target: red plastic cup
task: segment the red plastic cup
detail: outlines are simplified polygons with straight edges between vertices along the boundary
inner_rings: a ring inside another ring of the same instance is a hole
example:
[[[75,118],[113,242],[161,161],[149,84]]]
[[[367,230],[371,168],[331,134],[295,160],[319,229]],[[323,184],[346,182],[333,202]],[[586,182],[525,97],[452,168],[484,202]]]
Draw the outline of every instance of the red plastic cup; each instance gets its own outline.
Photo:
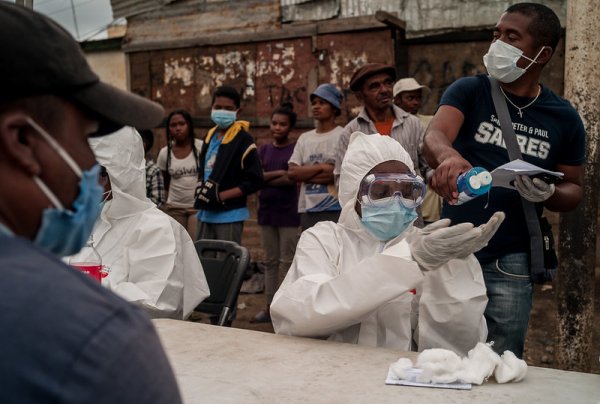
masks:
[[[103,275],[102,265],[95,263],[90,263],[83,262],[79,263],[71,263],[70,265],[84,273],[88,274],[91,277],[101,283],[101,279],[106,275]]]

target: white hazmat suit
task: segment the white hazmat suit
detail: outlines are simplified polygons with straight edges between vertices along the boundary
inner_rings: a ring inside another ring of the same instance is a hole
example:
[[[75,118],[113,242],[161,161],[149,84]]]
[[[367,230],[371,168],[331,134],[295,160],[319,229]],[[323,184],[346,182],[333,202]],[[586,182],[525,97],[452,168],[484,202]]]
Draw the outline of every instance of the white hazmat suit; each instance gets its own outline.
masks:
[[[160,210],[146,195],[144,152],[141,137],[133,128],[125,127],[112,135],[90,139],[90,143],[99,163],[106,168],[111,183],[112,199],[105,202],[100,217],[97,221],[93,233],[94,244],[109,272],[101,283],[126,300],[139,305],[152,317],[186,318],[200,302],[209,296],[209,289],[202,266],[193,243],[186,230],[172,218]]]
[[[413,258],[407,237],[421,230],[411,226],[397,237],[387,242],[381,241],[372,235],[363,224],[355,209],[356,196],[363,178],[375,165],[390,160],[398,160],[413,170],[413,164],[410,157],[398,142],[386,136],[353,134],[342,165],[339,187],[339,200],[343,207],[338,223],[322,222],[304,232],[299,241],[293,263],[271,305],[271,315],[276,333],[310,337],[326,337],[332,340],[398,349],[409,352],[412,338],[411,315],[419,314],[416,340],[419,350],[435,347],[450,349],[464,356],[477,342],[485,341],[487,331],[483,314],[487,301],[486,292],[480,266],[472,253],[463,259],[452,259],[435,270],[424,272]],[[417,297],[408,291],[417,288]]]

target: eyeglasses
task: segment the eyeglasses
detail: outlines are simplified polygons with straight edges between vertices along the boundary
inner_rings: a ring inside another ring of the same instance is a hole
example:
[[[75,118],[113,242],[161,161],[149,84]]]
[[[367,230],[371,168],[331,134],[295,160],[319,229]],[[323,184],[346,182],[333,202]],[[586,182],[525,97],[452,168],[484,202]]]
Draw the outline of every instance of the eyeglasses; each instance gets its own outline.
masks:
[[[360,204],[364,205],[367,204],[373,206],[388,206],[396,201],[401,203],[405,208],[415,208],[422,204],[425,193],[425,183],[420,177],[413,174],[382,173],[367,175],[361,182],[357,196]]]

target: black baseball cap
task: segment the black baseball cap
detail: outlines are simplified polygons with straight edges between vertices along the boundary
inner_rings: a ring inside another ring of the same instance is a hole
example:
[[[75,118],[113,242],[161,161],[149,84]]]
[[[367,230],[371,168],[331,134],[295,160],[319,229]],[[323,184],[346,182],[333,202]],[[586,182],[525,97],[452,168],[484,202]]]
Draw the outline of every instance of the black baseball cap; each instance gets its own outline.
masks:
[[[97,135],[101,135],[111,133],[126,125],[142,129],[156,127],[164,118],[164,110],[161,105],[143,97],[117,88],[101,81],[90,67],[77,41],[63,28],[48,17],[27,8],[0,0],[0,50],[3,55],[3,60],[0,64],[0,102],[4,103],[24,97],[47,94],[59,96],[72,101],[94,115],[100,124]]]

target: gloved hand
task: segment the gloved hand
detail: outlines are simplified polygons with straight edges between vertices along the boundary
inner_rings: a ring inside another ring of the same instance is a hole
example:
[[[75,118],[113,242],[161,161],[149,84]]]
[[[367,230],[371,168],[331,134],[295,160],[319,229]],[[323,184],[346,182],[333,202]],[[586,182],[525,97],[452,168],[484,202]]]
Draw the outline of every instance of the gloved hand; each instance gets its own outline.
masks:
[[[531,178],[525,175],[517,175],[514,184],[515,187],[522,197],[531,202],[543,202],[552,196],[555,191],[555,184],[549,184],[538,178]]]
[[[219,197],[219,191],[218,193],[219,184],[211,180],[207,180],[205,181],[200,181],[195,191],[195,202],[194,207],[197,209],[209,209],[217,207],[223,205]]]
[[[500,211],[493,213],[491,218],[487,222],[483,224],[478,227],[481,231],[481,235],[479,238],[473,239],[471,243],[463,248],[467,253],[463,255],[458,255],[457,258],[464,258],[470,254],[474,253],[480,250],[485,247],[496,232],[502,223],[505,218],[505,213]]]
[[[463,223],[449,227],[450,219],[443,219],[435,222],[421,230],[413,232],[407,239],[414,259],[423,270],[434,270],[452,259],[464,257],[479,250],[485,246],[499,227],[505,216],[503,212],[495,212],[488,222],[478,227],[474,227],[472,223]]]

